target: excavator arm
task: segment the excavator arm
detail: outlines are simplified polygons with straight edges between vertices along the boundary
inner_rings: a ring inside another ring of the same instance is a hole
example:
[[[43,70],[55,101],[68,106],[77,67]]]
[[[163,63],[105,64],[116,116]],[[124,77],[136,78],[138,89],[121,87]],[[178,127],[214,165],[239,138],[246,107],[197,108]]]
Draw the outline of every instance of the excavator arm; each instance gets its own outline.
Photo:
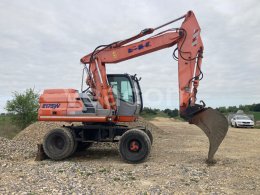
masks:
[[[203,76],[201,70],[201,65],[203,54],[203,44],[200,35],[201,30],[193,12],[189,11],[187,14],[179,18],[159,27],[145,29],[135,36],[123,41],[119,41],[105,46],[101,49],[97,49],[93,52],[83,57],[80,61],[84,64],[89,64],[88,71],[89,69],[89,75],[87,81],[88,84],[92,89],[96,97],[104,108],[111,108],[116,109],[116,105],[115,100],[112,96],[110,87],[107,81],[107,78],[105,66],[110,63],[116,63],[124,61],[160,50],[166,48],[171,47],[177,44],[177,47],[175,51],[178,51],[178,56],[174,53],[175,56],[178,61],[179,94],[180,108],[180,112],[183,117],[190,118],[192,113],[199,111],[202,107],[195,106],[197,90],[199,83]],[[152,36],[144,40],[129,44],[135,40],[152,33],[160,28],[184,18],[184,20],[180,28],[169,29]]]
[[[208,157],[208,161],[212,161],[214,155],[225,136],[228,129],[228,124],[226,118],[217,111],[210,108],[206,108],[204,102],[201,102],[204,104],[196,104],[196,95],[198,91],[199,82],[204,77],[201,68],[203,53],[203,45],[200,34],[201,29],[193,12],[189,11],[188,13],[181,17],[155,28],[151,28],[145,29],[138,34],[132,37],[122,41],[118,41],[107,45],[102,45],[98,47],[92,52],[81,59],[81,63],[83,63],[88,72],[87,83],[90,87],[94,98],[99,101],[103,108],[115,110],[117,109],[116,101],[113,95],[111,87],[107,79],[106,68],[106,64],[122,62],[136,57],[151,53],[159,50],[177,45],[177,47],[174,51],[173,55],[178,62],[179,97],[180,109],[180,116],[201,128],[209,138],[210,146]],[[181,19],[184,19],[180,28],[169,29],[156,34],[146,39],[140,41],[134,42],[138,39],[153,33],[157,30]]]

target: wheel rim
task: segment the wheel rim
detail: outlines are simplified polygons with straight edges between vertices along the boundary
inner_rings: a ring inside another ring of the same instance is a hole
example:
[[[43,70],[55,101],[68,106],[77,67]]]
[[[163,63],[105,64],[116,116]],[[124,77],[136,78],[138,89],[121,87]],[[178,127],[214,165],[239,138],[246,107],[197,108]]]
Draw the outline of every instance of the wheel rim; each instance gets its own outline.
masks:
[[[65,142],[65,141],[62,136],[56,135],[52,137],[51,141],[51,145],[55,148],[59,150],[62,150],[64,148]]]
[[[130,151],[136,153],[140,151],[142,147],[141,143],[137,140],[131,140],[128,145],[129,152]]]

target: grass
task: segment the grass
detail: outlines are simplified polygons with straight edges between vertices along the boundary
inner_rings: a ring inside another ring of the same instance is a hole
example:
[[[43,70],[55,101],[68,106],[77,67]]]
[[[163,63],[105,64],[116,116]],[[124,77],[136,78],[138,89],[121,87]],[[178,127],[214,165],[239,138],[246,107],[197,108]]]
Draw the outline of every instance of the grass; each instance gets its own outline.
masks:
[[[157,112],[156,113],[156,114],[149,113],[143,112],[139,115],[141,116],[145,119],[148,120],[152,120],[156,117],[170,118],[169,117],[166,113],[165,113],[161,111]]]
[[[157,117],[167,118],[171,118],[170,116],[162,111],[158,111],[157,113],[156,111],[156,114],[149,113],[143,112],[140,114],[140,116],[149,121],[152,120]],[[173,118],[179,120],[181,121],[184,121],[184,119],[179,116]]]
[[[21,131],[21,129],[12,123],[10,116],[0,116],[0,137],[4,137],[10,139],[11,139]]]
[[[260,121],[260,112],[252,112],[251,114],[255,115],[254,116],[254,120],[256,121]],[[258,129],[260,129],[260,126],[258,125],[257,125],[253,128]]]
[[[252,112],[252,113],[254,116],[255,121],[260,121],[260,112]]]

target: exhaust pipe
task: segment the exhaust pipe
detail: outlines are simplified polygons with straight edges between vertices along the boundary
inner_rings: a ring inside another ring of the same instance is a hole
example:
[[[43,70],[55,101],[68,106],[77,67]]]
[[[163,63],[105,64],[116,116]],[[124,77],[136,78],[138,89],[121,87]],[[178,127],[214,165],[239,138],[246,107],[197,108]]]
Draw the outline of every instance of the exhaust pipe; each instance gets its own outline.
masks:
[[[188,107],[182,117],[189,121],[190,124],[194,124],[204,131],[204,132],[207,136],[209,140],[209,147],[207,163],[211,164],[215,162],[213,158],[219,147],[226,135],[228,130],[228,122],[226,118],[223,114],[218,111],[211,108],[205,108],[205,104],[203,105],[199,105],[197,104],[193,107]]]

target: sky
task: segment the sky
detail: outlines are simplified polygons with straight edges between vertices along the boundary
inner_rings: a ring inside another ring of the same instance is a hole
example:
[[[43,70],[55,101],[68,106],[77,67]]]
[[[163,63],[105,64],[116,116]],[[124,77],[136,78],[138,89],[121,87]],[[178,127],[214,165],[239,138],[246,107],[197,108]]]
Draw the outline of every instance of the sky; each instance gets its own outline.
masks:
[[[200,83],[197,100],[204,100],[207,106],[214,107],[256,103],[260,103],[260,65],[259,61],[260,51],[260,0],[213,0],[209,1],[201,0],[167,0],[163,1],[153,0],[134,0],[130,1],[114,0],[91,1],[83,0],[58,0],[54,1],[48,0],[0,0],[0,108],[0,112],[4,112],[6,101],[12,99],[13,91],[22,92],[29,88],[34,88],[37,92],[41,93],[43,89],[52,88],[71,88],[80,89],[81,83],[82,66],[79,61],[81,57],[93,51],[96,46],[128,38],[138,33],[145,28],[158,26],[185,14],[188,10],[193,10],[201,27],[201,34],[204,45],[204,55],[202,67],[204,78]],[[163,109],[168,108],[177,108],[179,103],[178,96],[177,63],[172,57],[172,53],[175,47],[171,47],[154,53],[116,64],[106,65],[108,73],[125,73],[136,74],[142,78],[141,83],[144,99],[144,106]],[[180,27],[181,23],[174,23],[168,28]]]

